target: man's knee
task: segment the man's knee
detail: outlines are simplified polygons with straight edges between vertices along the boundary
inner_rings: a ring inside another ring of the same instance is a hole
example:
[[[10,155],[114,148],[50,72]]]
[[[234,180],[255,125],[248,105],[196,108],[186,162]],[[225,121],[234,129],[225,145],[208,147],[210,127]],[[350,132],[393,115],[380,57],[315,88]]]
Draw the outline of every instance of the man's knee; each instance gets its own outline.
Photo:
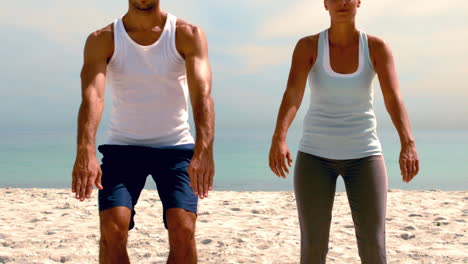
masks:
[[[121,246],[125,245],[127,240],[128,234],[128,229],[130,221],[130,216],[131,212],[129,208],[119,207],[109,209],[105,210],[100,213],[101,240],[104,245],[110,245]]]
[[[173,208],[167,210],[167,222],[170,239],[170,243],[177,243],[177,244],[189,242],[194,239],[195,229],[195,225],[196,217],[194,213],[185,210],[180,208]]]

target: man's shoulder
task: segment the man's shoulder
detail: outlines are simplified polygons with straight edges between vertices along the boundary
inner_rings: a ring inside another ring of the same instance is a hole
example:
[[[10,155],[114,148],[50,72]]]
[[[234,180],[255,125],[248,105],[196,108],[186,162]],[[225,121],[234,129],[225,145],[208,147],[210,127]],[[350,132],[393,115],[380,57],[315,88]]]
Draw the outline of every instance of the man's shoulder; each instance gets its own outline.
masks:
[[[114,28],[113,23],[110,24],[102,28],[92,32],[88,37],[88,41],[97,42],[101,44],[105,44],[112,43],[114,38]]]
[[[205,33],[203,32],[202,28],[198,26],[179,18],[177,18],[176,26],[176,30],[178,38],[184,43],[186,42],[191,43],[198,41],[199,39],[203,37]]]
[[[86,41],[85,50],[92,53],[97,54],[102,54],[109,58],[112,54],[114,49],[114,32],[113,23],[106,26],[91,33],[88,37]]]

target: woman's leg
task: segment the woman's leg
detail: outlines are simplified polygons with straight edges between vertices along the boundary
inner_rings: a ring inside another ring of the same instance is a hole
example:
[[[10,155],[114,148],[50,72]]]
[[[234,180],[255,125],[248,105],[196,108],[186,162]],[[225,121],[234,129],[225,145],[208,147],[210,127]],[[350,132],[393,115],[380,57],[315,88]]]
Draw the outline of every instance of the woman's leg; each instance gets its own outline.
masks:
[[[301,152],[298,152],[294,173],[294,184],[301,234],[301,264],[322,264],[326,263],[326,256],[328,251],[329,233],[332,214],[332,210],[335,193],[336,181],[338,174],[334,161]]]
[[[386,205],[388,184],[385,163],[382,155],[378,155],[358,159],[343,161],[343,177],[354,224],[358,247],[361,263],[376,264],[386,264],[385,220],[386,216]]]

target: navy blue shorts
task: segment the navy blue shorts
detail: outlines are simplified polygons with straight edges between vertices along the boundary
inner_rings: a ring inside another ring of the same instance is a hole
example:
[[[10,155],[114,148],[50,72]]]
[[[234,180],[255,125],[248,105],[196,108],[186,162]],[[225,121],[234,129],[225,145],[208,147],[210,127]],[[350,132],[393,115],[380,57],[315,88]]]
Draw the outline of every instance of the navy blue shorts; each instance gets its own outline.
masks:
[[[166,210],[170,208],[182,208],[186,210],[197,214],[198,195],[197,197],[190,186],[190,181],[187,170],[194,152],[194,144],[190,144],[162,147],[149,147],[129,145],[109,145],[105,144],[98,147],[98,149],[103,155],[101,167],[102,171],[102,185],[104,189],[99,191],[98,195],[99,205],[99,212],[111,208],[119,206],[124,206],[130,208],[132,212],[129,230],[134,227],[135,206],[145,184],[147,177],[150,173],[156,184],[158,193],[163,206],[163,220],[166,230],[167,228]]]

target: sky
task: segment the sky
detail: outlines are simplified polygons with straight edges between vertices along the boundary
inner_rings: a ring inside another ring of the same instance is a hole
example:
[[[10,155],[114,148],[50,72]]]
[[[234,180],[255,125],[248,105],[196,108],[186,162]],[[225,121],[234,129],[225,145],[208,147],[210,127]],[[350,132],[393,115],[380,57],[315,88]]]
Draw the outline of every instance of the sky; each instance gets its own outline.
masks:
[[[284,1],[262,0],[193,0],[175,1],[161,0],[162,9],[202,28],[206,33],[209,44],[209,54],[213,72],[213,96],[215,103],[217,129],[248,128],[273,129],[287,78],[293,49],[298,39],[321,31],[330,26],[329,15],[323,6],[323,1],[313,0],[294,0]],[[0,127],[17,129],[75,129],[77,114],[81,98],[79,73],[81,68],[84,43],[90,33],[109,24],[127,11],[128,2],[123,0],[75,1],[44,0],[40,1],[6,1],[0,10],[0,34],[2,41],[0,48],[0,73],[1,83]],[[468,86],[465,79],[468,75],[468,1],[462,0],[410,0],[363,0],[356,19],[358,29],[383,39],[389,44],[394,56],[403,98],[408,111],[413,129],[468,129]],[[386,130],[393,127],[383,101],[377,78],[375,84],[375,109],[379,127]],[[309,103],[307,90],[302,105],[292,126],[300,126]],[[107,122],[110,110],[110,98],[107,94],[103,125]]]

